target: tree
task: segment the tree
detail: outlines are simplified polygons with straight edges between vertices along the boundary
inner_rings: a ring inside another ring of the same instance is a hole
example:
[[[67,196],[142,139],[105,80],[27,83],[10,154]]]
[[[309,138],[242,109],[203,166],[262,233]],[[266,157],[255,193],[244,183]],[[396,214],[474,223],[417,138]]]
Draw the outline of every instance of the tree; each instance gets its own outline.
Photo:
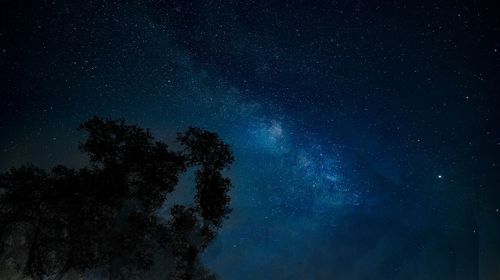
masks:
[[[149,131],[134,125],[128,125],[122,120],[108,120],[95,117],[82,124],[80,128],[88,132],[88,138],[79,148],[91,158],[89,166],[79,169],[57,166],[48,171],[29,165],[11,169],[0,175],[0,218],[1,256],[5,253],[13,234],[23,233],[25,241],[24,266],[20,265],[24,274],[34,279],[42,279],[49,276],[60,280],[70,271],[82,274],[88,270],[105,268],[110,279],[126,279],[131,274],[149,270],[155,262],[155,255],[162,254],[172,263],[165,265],[165,279],[214,279],[212,275],[199,264],[199,255],[214,238],[223,221],[230,212],[228,192],[232,186],[231,181],[221,173],[233,163],[232,150],[214,133],[191,127],[184,133],[178,134],[177,139],[183,148],[180,152],[171,151],[167,145],[154,139]],[[180,175],[191,168],[195,169],[195,184],[196,194],[192,205],[172,205],[169,218],[160,216],[157,212],[166,202],[178,183]]]

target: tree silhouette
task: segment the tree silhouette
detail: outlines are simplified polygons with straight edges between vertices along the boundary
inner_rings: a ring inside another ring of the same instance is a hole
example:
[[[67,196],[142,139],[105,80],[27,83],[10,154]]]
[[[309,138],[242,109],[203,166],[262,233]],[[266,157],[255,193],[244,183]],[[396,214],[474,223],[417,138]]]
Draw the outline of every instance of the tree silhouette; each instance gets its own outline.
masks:
[[[21,257],[17,257],[18,266],[26,276],[36,279],[61,279],[70,272],[82,274],[93,269],[105,269],[109,279],[125,279],[151,269],[158,254],[168,261],[164,266],[163,279],[215,279],[212,275],[199,264],[199,255],[213,239],[230,211],[228,192],[232,186],[230,180],[220,173],[233,162],[232,150],[216,134],[196,128],[189,128],[186,133],[178,134],[177,139],[183,149],[176,152],[170,150],[166,144],[154,140],[150,132],[135,125],[128,125],[122,120],[108,120],[95,117],[82,124],[80,128],[88,132],[88,138],[79,148],[90,157],[90,166],[78,169],[58,165],[48,172],[30,165],[11,169],[0,176],[0,255],[4,256],[16,235],[23,237]],[[159,209],[164,206],[177,184],[181,175],[191,168],[195,169],[195,184],[196,194],[192,205],[172,205],[169,217],[159,215]],[[13,258],[2,257],[2,262]]]

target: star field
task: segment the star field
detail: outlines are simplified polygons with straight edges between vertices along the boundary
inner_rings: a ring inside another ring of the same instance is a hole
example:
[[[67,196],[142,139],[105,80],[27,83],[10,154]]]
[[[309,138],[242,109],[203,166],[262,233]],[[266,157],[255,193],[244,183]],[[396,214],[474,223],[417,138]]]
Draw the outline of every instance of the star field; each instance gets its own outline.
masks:
[[[234,149],[236,162],[228,174],[236,185],[231,194],[233,212],[202,261],[222,279],[496,279],[500,274],[499,108],[500,22],[494,5],[461,1],[425,1],[421,3],[357,1],[313,1],[265,1],[43,1],[39,3],[3,2],[0,18],[0,166],[2,170],[28,162],[47,167],[60,163],[76,166],[87,164],[76,148],[83,135],[77,125],[93,115],[122,119],[150,128],[155,136],[167,142],[191,125],[217,132]]]

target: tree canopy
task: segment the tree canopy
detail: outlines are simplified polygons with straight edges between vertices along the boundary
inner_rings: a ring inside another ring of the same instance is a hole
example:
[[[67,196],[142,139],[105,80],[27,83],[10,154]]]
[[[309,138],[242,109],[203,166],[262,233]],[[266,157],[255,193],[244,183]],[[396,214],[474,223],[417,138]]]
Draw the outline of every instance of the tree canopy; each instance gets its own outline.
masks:
[[[210,279],[215,277],[200,265],[199,255],[214,238],[223,221],[230,212],[228,191],[232,188],[231,181],[221,173],[232,164],[234,158],[230,146],[223,142],[217,134],[197,128],[190,128],[185,132],[177,135],[177,141],[183,149],[174,152],[164,143],[155,140],[149,131],[135,125],[128,125],[122,120],[110,120],[94,117],[79,126],[89,134],[87,140],[79,145],[80,150],[89,156],[90,164],[86,167],[77,169],[59,165],[47,171],[31,165],[13,168],[0,175],[0,253],[2,262],[13,261],[12,253],[8,253],[8,248],[16,245],[12,238],[22,235],[23,253],[14,258],[17,266],[25,275],[35,279],[63,279],[70,271],[82,275],[90,270],[105,269],[108,279],[127,279],[151,269],[160,254],[165,261],[163,279]],[[160,208],[164,207],[178,184],[180,176],[190,169],[194,169],[196,194],[191,205],[172,204],[169,215],[159,215]]]

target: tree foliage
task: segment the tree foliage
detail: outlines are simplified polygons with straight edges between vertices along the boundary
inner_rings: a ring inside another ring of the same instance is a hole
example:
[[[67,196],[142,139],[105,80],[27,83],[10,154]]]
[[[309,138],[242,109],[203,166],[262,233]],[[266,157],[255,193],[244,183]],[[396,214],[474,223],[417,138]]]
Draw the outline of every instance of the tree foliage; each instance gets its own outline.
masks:
[[[82,124],[80,128],[88,132],[88,138],[79,148],[90,157],[90,166],[79,169],[57,166],[48,171],[29,165],[11,169],[0,176],[0,218],[1,256],[9,245],[9,238],[22,227],[26,244],[25,264],[21,267],[24,274],[34,279],[44,279],[49,276],[61,280],[70,270],[81,273],[98,268],[106,268],[110,279],[126,279],[128,274],[123,271],[148,271],[154,263],[155,255],[162,254],[169,257],[171,269],[165,272],[164,279],[212,279],[212,275],[199,265],[199,255],[213,239],[230,211],[228,192],[232,186],[230,180],[221,173],[233,163],[232,150],[216,134],[196,128],[190,128],[184,133],[178,134],[177,139],[184,149],[172,152],[166,144],[154,140],[150,132],[136,125],[128,125],[122,120],[109,120],[95,117]],[[192,205],[172,205],[169,217],[160,216],[158,211],[166,202],[178,184],[179,177],[190,168],[195,168],[195,184],[196,194]]]

